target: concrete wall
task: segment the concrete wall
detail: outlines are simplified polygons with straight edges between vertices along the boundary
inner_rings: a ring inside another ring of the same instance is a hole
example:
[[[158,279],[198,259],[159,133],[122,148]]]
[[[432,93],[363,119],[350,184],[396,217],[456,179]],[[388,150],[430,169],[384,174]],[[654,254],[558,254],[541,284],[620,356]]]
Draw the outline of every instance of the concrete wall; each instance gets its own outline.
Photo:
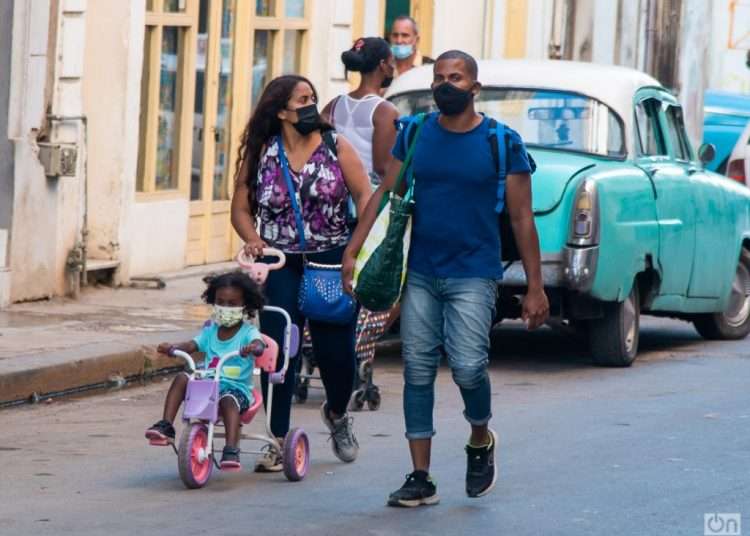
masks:
[[[485,27],[483,22],[488,14],[487,10],[489,3],[481,0],[475,0],[468,2],[464,0],[442,0],[434,4],[434,14],[431,57],[436,57],[447,50],[458,49],[466,52],[477,58],[483,58],[484,47]]]
[[[13,187],[13,145],[7,137],[10,82],[10,76],[0,76],[0,229],[9,229],[11,223],[12,213]],[[10,73],[13,17],[13,3],[3,1],[0,5],[0,73]],[[5,257],[5,252],[0,250],[0,257]],[[4,266],[4,262],[0,262],[0,267]]]
[[[14,145],[14,180],[12,230],[10,246],[11,287],[10,298],[14,301],[54,295],[58,282],[54,274],[55,256],[51,250],[55,241],[57,206],[56,199],[57,183],[48,181],[36,156],[36,138],[44,124],[48,53],[50,2],[41,0],[14,4],[13,16],[11,80],[8,134]]]
[[[185,266],[186,246],[189,215],[189,201],[181,200],[146,202],[139,202],[134,205],[129,228],[128,246],[131,252],[129,259],[129,269],[132,276],[179,270]]]
[[[683,0],[679,46],[679,69],[677,75],[677,83],[679,94],[679,99],[683,109],[686,130],[694,148],[698,148],[702,142],[704,115],[703,111],[704,91],[709,84],[710,70],[705,68],[709,61],[710,56],[709,52],[711,40],[711,26],[705,22],[712,20],[712,10],[710,4],[702,0]]]
[[[14,181],[12,234],[10,244],[11,286],[10,296],[14,302],[68,293],[76,288],[66,269],[68,255],[81,241],[82,203],[85,180],[85,149],[82,145],[83,128],[76,118],[82,114],[81,81],[83,74],[83,52],[85,48],[85,0],[32,0],[14,3],[10,102],[8,134],[14,145]],[[38,159],[39,141],[74,144],[78,149],[77,169],[72,177],[47,178]],[[48,114],[63,118],[59,120],[48,120]]]
[[[349,91],[349,85],[345,78],[344,68],[340,58],[342,52],[352,47],[353,39],[352,33],[353,9],[353,2],[349,0],[318,0],[312,4],[311,27],[309,49],[309,56],[307,73],[320,95],[321,102],[326,103],[331,99],[336,96]]]
[[[553,8],[554,0],[529,0],[528,4],[527,23],[526,53],[525,57],[529,59],[541,60],[549,58],[548,51],[553,22]]]
[[[750,69],[746,65],[747,50],[750,46],[750,5],[745,2],[738,6],[734,20],[734,39],[744,34],[746,36],[739,48],[733,49],[728,48],[729,37],[730,15],[729,6],[731,0],[713,0],[713,23],[711,31],[710,59],[711,71],[708,87],[747,94],[750,94]]]
[[[135,179],[138,145],[139,98],[143,39],[143,2],[89,2],[86,18],[87,41],[96,45],[86,47],[84,60],[86,76],[83,83],[83,107],[88,120],[88,141],[87,218],[88,222],[87,259],[112,259],[121,261],[120,277],[127,278],[127,259],[130,249],[123,246],[130,234],[127,219],[134,202]]]
[[[7,267],[8,263],[8,244],[9,230],[12,220],[14,169],[13,146],[8,137],[8,121],[10,82],[10,76],[0,76],[0,308],[8,305],[10,298],[10,271]],[[0,73],[10,73],[13,17],[13,7],[11,2],[3,2],[0,6]]]

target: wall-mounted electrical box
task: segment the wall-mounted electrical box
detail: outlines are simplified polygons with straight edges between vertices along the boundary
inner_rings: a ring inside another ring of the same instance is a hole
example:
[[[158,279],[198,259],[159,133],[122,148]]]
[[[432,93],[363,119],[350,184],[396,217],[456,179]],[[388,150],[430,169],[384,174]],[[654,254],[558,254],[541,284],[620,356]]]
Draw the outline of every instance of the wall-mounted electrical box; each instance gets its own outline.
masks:
[[[39,143],[39,159],[44,167],[45,175],[49,177],[72,176],[76,176],[77,158],[78,153],[76,144],[67,144]]]

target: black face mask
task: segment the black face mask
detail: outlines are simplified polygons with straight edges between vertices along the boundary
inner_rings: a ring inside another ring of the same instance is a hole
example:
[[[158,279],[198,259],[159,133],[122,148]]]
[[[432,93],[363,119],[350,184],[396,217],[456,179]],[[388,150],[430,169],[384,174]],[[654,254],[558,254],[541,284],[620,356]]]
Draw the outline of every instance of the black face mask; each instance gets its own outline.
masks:
[[[457,115],[461,113],[467,108],[473,97],[473,93],[468,90],[463,90],[448,82],[445,82],[440,84],[433,89],[433,97],[436,104],[441,113],[445,115]]]
[[[289,111],[296,111],[298,119],[297,122],[293,123],[293,127],[302,135],[305,136],[319,129],[321,125],[320,116],[316,105],[315,103]]]
[[[392,83],[394,79],[393,75],[388,77],[384,78],[381,84],[381,88],[389,88]]]

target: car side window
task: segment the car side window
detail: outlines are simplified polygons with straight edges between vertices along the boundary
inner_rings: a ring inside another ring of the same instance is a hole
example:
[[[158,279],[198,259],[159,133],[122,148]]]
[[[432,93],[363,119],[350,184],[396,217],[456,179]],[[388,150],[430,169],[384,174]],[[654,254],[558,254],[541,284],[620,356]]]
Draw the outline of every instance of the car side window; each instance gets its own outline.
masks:
[[[676,160],[691,161],[691,155],[686,134],[684,128],[682,112],[680,106],[668,105],[666,109],[666,118],[668,134],[673,150]]]
[[[658,119],[659,107],[659,101],[655,99],[646,99],[636,104],[635,110],[635,114],[639,151],[639,156],[649,156],[666,155],[667,153],[660,128]]]

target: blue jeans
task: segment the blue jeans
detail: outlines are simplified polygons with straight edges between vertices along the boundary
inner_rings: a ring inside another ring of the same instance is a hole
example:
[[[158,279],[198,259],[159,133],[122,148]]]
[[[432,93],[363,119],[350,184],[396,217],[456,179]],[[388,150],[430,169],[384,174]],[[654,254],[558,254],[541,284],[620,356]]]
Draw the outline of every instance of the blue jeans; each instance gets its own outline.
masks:
[[[403,401],[407,439],[429,439],[436,433],[433,424],[434,384],[443,350],[446,354],[454,381],[459,387],[465,406],[464,416],[471,425],[486,425],[491,417],[491,395],[489,377],[487,371],[490,332],[497,296],[497,282],[491,279],[477,278],[457,278],[443,279],[427,277],[409,270],[402,301],[401,318],[401,333],[405,383]]]

